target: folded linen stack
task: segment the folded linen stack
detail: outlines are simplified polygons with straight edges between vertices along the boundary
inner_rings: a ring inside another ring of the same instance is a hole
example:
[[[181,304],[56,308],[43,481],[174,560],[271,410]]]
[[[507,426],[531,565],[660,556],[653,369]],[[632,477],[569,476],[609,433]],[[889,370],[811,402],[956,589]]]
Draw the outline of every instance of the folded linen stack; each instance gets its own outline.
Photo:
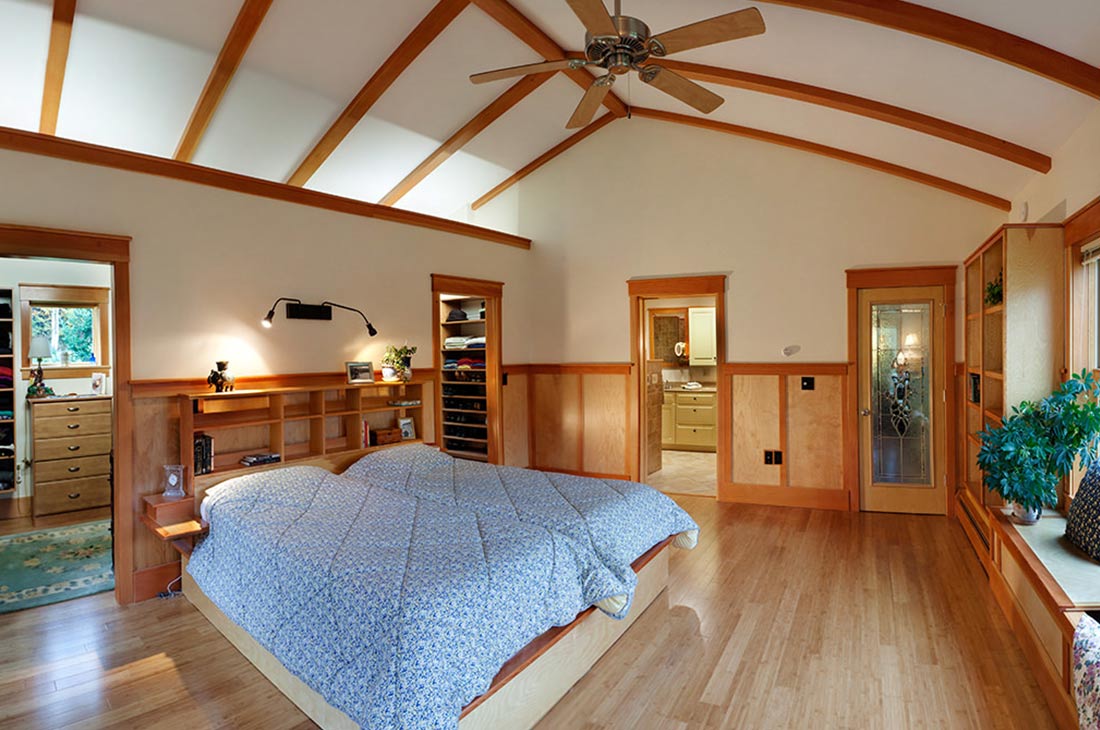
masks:
[[[453,336],[445,338],[443,348],[449,350],[456,349],[464,349],[467,347],[467,343],[471,338],[463,336]]]
[[[486,346],[486,338],[483,336],[477,336],[475,337],[470,337],[466,338],[465,349],[484,349]]]
[[[458,360],[455,368],[459,370],[478,369],[485,369],[485,364],[484,360],[480,360],[469,358],[463,358]]]
[[[13,387],[13,372],[10,367],[0,366],[0,388],[9,388]]]

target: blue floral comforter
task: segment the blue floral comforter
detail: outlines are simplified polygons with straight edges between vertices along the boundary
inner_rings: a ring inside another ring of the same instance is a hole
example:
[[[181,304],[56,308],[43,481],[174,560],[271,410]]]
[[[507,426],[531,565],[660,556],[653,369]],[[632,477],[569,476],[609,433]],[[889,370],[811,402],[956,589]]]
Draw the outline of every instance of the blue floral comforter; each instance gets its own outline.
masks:
[[[343,476],[445,504],[471,508],[480,513],[512,518],[567,535],[576,542],[589,545],[623,582],[637,582],[630,565],[649,549],[669,536],[677,536],[674,545],[692,549],[698,538],[698,526],[686,512],[665,495],[644,484],[618,480],[609,480],[496,465],[454,458],[426,445],[410,445],[372,452],[345,470]]]
[[[329,702],[366,728],[455,728],[462,707],[484,692],[504,662],[549,627],[570,623],[589,604],[630,591],[588,547],[565,534],[489,511],[480,512],[337,476],[315,467],[291,467],[232,479],[210,491],[203,507],[212,529],[196,547],[187,569],[198,585],[219,608]]]

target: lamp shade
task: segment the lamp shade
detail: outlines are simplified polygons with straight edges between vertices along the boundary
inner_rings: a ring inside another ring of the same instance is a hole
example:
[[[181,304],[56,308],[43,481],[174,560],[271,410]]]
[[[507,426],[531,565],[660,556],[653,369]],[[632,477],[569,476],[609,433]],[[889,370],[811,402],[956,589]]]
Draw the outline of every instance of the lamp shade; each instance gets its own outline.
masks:
[[[29,348],[28,357],[32,359],[43,358],[48,358],[52,356],[49,338],[42,336],[35,336],[31,338]]]

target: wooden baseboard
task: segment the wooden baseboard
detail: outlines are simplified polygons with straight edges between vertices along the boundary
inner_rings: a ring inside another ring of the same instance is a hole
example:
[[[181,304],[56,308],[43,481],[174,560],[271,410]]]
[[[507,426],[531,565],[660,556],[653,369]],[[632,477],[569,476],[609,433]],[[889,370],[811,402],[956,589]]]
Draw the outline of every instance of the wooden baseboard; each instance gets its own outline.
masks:
[[[540,471],[603,479],[630,481],[631,479],[629,475],[621,474],[603,473],[564,469],[534,465],[528,468]]]
[[[24,517],[30,517],[32,509],[32,497],[15,497],[0,501],[0,520],[13,519]]]
[[[970,512],[971,506],[963,497],[963,492],[957,492],[956,497],[957,508],[955,512],[955,516],[975,553],[984,571],[988,575],[993,572],[989,545],[982,536]]]
[[[179,561],[175,561],[133,572],[133,581],[134,601],[139,602],[156,597],[160,592],[164,591],[170,582],[181,576],[181,565]]]
[[[849,502],[849,492],[844,489],[822,489],[784,486],[756,485],[725,482],[718,485],[718,501],[761,505],[847,511],[851,509]]]

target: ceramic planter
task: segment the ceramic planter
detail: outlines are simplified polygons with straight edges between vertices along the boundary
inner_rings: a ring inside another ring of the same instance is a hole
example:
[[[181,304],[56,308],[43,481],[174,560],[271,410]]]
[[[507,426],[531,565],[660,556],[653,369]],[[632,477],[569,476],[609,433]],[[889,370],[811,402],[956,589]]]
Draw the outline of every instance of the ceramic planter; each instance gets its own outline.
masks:
[[[1026,525],[1035,525],[1041,516],[1041,508],[1028,508],[1013,502],[1011,518],[1015,523]]]

